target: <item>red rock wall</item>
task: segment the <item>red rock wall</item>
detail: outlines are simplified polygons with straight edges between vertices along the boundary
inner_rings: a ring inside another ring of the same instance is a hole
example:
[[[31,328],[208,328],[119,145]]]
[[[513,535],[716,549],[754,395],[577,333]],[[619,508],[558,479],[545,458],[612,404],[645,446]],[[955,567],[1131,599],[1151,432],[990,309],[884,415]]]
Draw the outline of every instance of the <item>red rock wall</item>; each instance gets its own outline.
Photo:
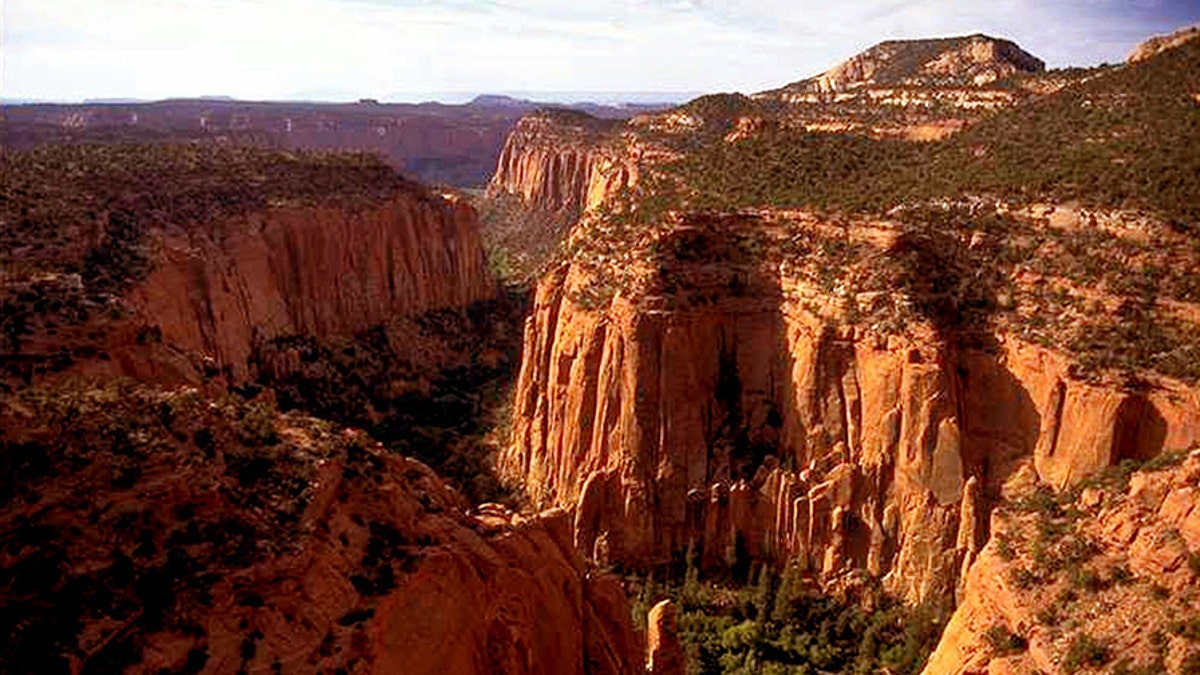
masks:
[[[559,137],[572,130],[562,128],[541,116],[533,115],[521,120],[506,141],[488,189],[491,195],[504,194],[518,196],[526,206],[552,212],[565,212],[576,218],[584,211],[600,204],[622,187],[636,183],[638,172],[634,160],[627,161],[620,153],[607,151],[602,143],[573,142]]]
[[[569,515],[558,510],[505,527],[482,542],[471,532],[455,536],[461,544],[428,556],[421,566],[381,603],[373,672],[446,674],[507,673],[622,674],[642,671],[642,659],[623,590],[618,579],[589,571],[571,544]]]
[[[457,199],[406,194],[362,209],[281,207],[211,227],[212,236],[163,236],[158,267],[131,296],[139,323],[161,329],[162,341],[175,350],[200,355],[229,368],[235,378],[245,375],[254,342],[285,335],[307,334],[319,337],[351,333],[402,315],[413,315],[436,308],[457,307],[494,295],[494,282],[485,268],[474,210]]]
[[[994,353],[955,350],[933,338],[890,339],[851,327],[826,326],[796,304],[766,295],[677,310],[657,309],[619,297],[608,310],[583,310],[566,297],[582,275],[562,270],[542,280],[526,329],[525,352],[514,407],[513,443],[501,457],[502,473],[523,480],[528,494],[541,505],[576,505],[575,539],[582,552],[639,568],[664,563],[696,544],[706,567],[722,567],[740,558],[798,561],[832,583],[862,569],[908,599],[950,601],[966,566],[986,539],[986,508],[1012,483],[1040,478],[1059,486],[1091,474],[1120,459],[1187,447],[1200,439],[1200,393],[1175,385],[1138,394],[1070,379],[1065,360],[1043,349],[1010,342]]]

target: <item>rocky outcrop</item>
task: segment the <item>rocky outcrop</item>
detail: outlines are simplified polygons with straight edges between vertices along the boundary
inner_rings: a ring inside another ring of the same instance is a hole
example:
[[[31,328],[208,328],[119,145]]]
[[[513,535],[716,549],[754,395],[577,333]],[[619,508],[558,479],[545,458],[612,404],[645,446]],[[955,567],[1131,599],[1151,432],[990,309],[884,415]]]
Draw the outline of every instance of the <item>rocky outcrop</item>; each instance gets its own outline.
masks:
[[[206,364],[236,380],[249,375],[249,359],[258,344],[281,336],[306,335],[321,338],[354,333],[400,316],[413,316],[432,309],[459,307],[495,295],[494,283],[484,265],[475,211],[454,197],[406,192],[362,208],[281,206],[230,220],[186,235],[167,233],[161,237],[154,272],[127,296],[133,311],[132,323],[168,348],[168,353],[190,355],[189,362]],[[113,362],[127,375],[161,377],[170,367],[149,354],[144,341],[123,346],[115,339]]]
[[[925,675],[948,675],[1020,673],[1118,672],[1122,662],[1126,672],[1182,673],[1185,660],[1198,658],[1188,626],[1200,612],[1193,596],[1200,568],[1192,561],[1200,560],[1200,504],[1196,497],[1200,479],[1200,452],[1194,452],[1177,467],[1133,473],[1126,486],[1117,481],[1102,482],[1067,496],[1008,508],[993,514],[992,538],[969,573],[963,600],[951,619],[924,671]]]
[[[544,111],[524,117],[507,139],[488,189],[490,195],[506,194],[518,196],[527,207],[545,211],[566,213],[571,220],[597,206],[622,188],[636,184],[638,177],[636,157],[629,157],[605,137],[618,128],[612,121],[595,119],[585,114],[562,111]]]
[[[1018,73],[1035,73],[1045,70],[1044,62],[1023,50],[1013,42],[981,35],[965,37],[927,40],[903,40],[882,42],[815,77],[789,85],[782,91],[832,94],[861,87],[914,86],[983,86]]]
[[[648,613],[647,660],[646,672],[652,675],[682,675],[685,671],[685,662],[683,650],[678,640],[676,621],[677,610],[673,601],[668,599],[658,602]]]
[[[861,326],[832,323],[812,306],[826,292],[777,272],[746,275],[702,260],[688,274],[661,257],[648,266],[679,285],[687,274],[708,275],[716,281],[665,297],[650,291],[621,291],[603,308],[578,302],[593,279],[579,267],[562,268],[542,281],[526,329],[525,352],[515,400],[512,446],[501,456],[501,472],[523,481],[528,494],[541,505],[575,505],[575,545],[588,554],[601,550],[613,564],[645,569],[679,559],[694,546],[704,568],[729,569],[755,560],[792,561],[829,582],[862,570],[908,601],[948,603],[986,538],[990,507],[1013,486],[1036,480],[1067,486],[1124,458],[1142,458],[1195,443],[1200,432],[1200,395],[1176,383],[1138,392],[1073,379],[1068,361],[1049,350],[1008,339],[989,349],[958,347],[930,326],[909,323],[909,337],[888,336]]]
[[[446,674],[495,673],[634,673],[644,661],[619,580],[590,570],[572,548],[569,516],[560,510],[521,518],[496,505],[470,512],[464,499],[422,464],[385,450],[364,435],[297,415],[277,416],[265,401],[205,400],[196,390],[62,390],[6,400],[0,411],[4,472],[0,485],[6,504],[0,530],[12,545],[0,551],[1,669],[7,672],[325,672]]]
[[[1181,45],[1200,36],[1200,24],[1183,28],[1170,34],[1153,37],[1141,43],[1132,51],[1127,59],[1129,63],[1135,63],[1149,59],[1158,54]]]
[[[975,35],[955,38],[883,42],[814,77],[755,94],[753,98],[778,111],[783,127],[821,133],[859,133],[878,138],[896,138],[913,141],[937,140],[955,134],[965,126],[996,111],[1015,106],[1031,97],[1060,89],[1077,76],[1044,76],[1044,63],[1008,40]]]

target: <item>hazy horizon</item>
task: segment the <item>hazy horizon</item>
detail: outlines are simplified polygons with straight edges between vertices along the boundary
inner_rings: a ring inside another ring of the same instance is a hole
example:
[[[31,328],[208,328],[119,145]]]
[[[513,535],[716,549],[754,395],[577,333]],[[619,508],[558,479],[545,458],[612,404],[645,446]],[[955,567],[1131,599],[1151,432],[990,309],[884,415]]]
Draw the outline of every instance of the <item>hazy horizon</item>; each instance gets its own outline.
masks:
[[[457,103],[480,94],[551,94],[656,93],[661,95],[724,91],[754,92],[811,76],[879,41],[984,33],[1010,39],[1055,67],[1119,61],[1143,39],[1200,21],[1200,6],[1187,0],[1012,0],[924,1],[870,0],[841,4],[747,0],[734,4],[702,0],[584,0],[566,5],[545,0],[438,0],[7,0],[3,5],[2,82],[5,101],[79,102],[88,99],[135,99],[147,101],[219,95],[241,100],[345,102],[367,97],[390,102],[418,102],[432,98]]]
[[[365,96],[354,98],[292,98],[262,99],[242,98],[219,94],[202,94],[191,96],[172,96],[161,98],[138,98],[117,96],[102,96],[79,99],[37,99],[0,96],[0,103],[7,105],[134,105],[178,101],[204,100],[213,102],[323,104],[351,104],[366,99],[373,99],[383,105],[411,105],[435,103],[446,105],[462,105],[484,96],[506,97],[536,103],[569,105],[588,104],[616,106],[631,105],[679,104],[707,93],[670,91],[656,92],[630,92],[582,91],[566,92],[446,91],[442,92],[398,92],[386,97]]]

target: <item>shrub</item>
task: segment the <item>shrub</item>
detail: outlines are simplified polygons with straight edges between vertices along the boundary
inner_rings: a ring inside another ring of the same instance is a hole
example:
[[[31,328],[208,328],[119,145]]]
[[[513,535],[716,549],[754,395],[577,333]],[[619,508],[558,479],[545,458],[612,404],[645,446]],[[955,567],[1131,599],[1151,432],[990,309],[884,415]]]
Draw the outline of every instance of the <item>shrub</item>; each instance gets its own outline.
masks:
[[[940,633],[943,623],[929,608],[908,608],[887,598],[875,612],[866,614],[851,600],[840,602],[808,588],[798,568],[789,568],[780,576],[767,566],[758,572],[756,583],[748,585],[727,585],[701,580],[693,564],[686,568],[683,581],[656,587],[658,594],[674,598],[680,606],[679,631],[688,659],[688,673],[826,672],[839,674],[888,672],[915,674],[921,670]],[[655,599],[646,597],[654,583],[633,579],[632,585],[643,584],[637,594],[639,604],[647,606]]]
[[[1052,627],[1056,626],[1062,618],[1055,606],[1047,606],[1038,612],[1035,617],[1036,621],[1043,626]]]
[[[1023,652],[1028,648],[1028,640],[1013,632],[1004,624],[998,623],[991,626],[984,634],[985,640],[997,656],[1001,657]]]
[[[1105,665],[1111,658],[1110,650],[1086,633],[1080,633],[1072,641],[1068,648],[1063,660],[1064,671],[1068,673],[1074,673],[1082,667],[1097,667]]]
[[[1015,557],[1016,553],[1012,546],[1010,537],[1007,532],[1001,532],[997,534],[997,553],[1003,561],[1012,561]]]

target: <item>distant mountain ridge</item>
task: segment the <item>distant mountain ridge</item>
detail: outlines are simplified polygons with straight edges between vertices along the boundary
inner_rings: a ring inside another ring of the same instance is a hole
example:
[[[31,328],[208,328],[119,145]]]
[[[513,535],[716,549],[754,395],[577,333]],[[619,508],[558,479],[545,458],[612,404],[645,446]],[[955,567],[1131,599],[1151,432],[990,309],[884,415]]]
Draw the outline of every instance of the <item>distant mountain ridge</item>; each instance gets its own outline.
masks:
[[[481,95],[469,103],[456,105],[431,102],[417,104],[380,102],[369,99],[346,103],[241,101],[220,97],[125,103],[118,100],[81,104],[1,104],[0,145],[6,150],[21,150],[49,144],[107,143],[227,143],[282,149],[350,150],[375,152],[393,166],[426,182],[478,187],[486,183],[506,138],[521,117],[542,107],[547,103],[499,95]],[[582,111],[599,118],[620,119],[666,107],[646,104],[612,105],[581,103],[561,106]]]

